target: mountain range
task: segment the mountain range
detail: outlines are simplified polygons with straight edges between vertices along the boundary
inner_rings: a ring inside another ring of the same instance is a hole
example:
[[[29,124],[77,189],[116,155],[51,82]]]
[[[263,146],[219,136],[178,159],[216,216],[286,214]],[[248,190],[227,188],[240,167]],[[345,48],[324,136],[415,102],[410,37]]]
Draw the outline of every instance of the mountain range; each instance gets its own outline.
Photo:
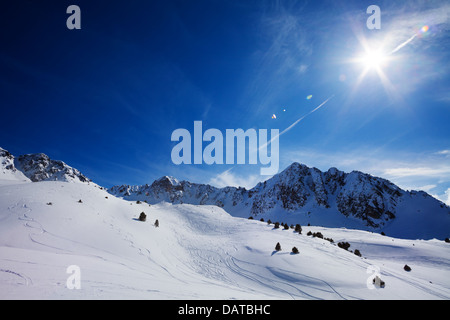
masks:
[[[0,299],[189,299],[253,300],[298,299],[450,299],[450,256],[448,235],[450,214],[447,206],[423,192],[404,191],[388,181],[359,172],[346,173],[333,168],[325,172],[295,163],[282,172],[248,190],[234,187],[220,188],[178,180],[165,176],[146,186],[118,186],[107,189],[96,184],[80,172],[61,161],[54,161],[42,153],[16,157],[0,148]],[[268,223],[268,219],[285,223],[278,229],[276,223]],[[289,229],[289,223],[302,225]]]
[[[111,194],[128,200],[143,201],[153,204],[163,201],[174,204],[217,205],[234,216],[283,222],[288,224],[317,225],[328,227],[343,227],[382,232],[405,238],[428,237],[447,238],[450,222],[450,207],[423,191],[405,191],[388,180],[357,171],[346,173],[335,168],[323,172],[316,168],[310,168],[303,164],[293,163],[282,172],[248,190],[241,187],[233,187],[217,188],[207,184],[199,184],[186,181],[181,181],[169,176],[165,176],[155,181],[150,185],[132,186],[128,185],[114,186],[108,189]]]
[[[109,194],[129,200],[146,202],[150,204],[165,202],[174,204],[213,205],[220,207],[233,216],[283,222],[288,224],[317,225],[328,227],[342,227],[381,232],[394,236],[406,238],[446,238],[450,229],[450,207],[423,191],[409,191],[403,190],[388,180],[357,171],[347,173],[331,167],[326,172],[297,163],[292,163],[289,167],[265,181],[248,190],[241,187],[231,187],[219,188],[206,184],[200,184],[187,181],[178,181],[175,177],[164,176],[152,183],[138,186],[126,185],[114,186],[108,189]],[[0,169],[3,179],[28,180],[33,182],[44,181],[61,181],[87,183],[94,183],[79,171],[60,161],[51,159],[43,153],[23,155],[16,158],[7,151],[0,148]]]

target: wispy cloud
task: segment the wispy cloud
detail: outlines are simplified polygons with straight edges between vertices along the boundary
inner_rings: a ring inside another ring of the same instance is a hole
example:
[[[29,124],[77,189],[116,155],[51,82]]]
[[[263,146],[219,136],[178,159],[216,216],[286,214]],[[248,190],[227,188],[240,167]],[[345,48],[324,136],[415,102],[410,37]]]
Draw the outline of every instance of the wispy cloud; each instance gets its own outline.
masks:
[[[386,28],[389,34],[388,42],[391,46],[395,46],[392,52],[396,52],[412,41],[418,36],[421,27],[426,26],[430,27],[430,32],[434,32],[433,42],[445,36],[445,31],[450,30],[450,3],[446,2],[431,2],[425,3],[421,1],[410,1],[407,5],[400,7],[393,5],[393,8],[384,10],[383,14],[387,16],[387,21],[383,24],[383,28]]]
[[[240,174],[236,174],[232,172],[234,167],[223,172],[212,178],[208,183],[212,185],[220,188],[228,186],[243,187],[247,189],[251,189],[253,187],[258,183],[269,177],[265,176],[263,179],[261,175],[253,174],[247,175],[245,176]]]
[[[450,150],[442,150],[437,152],[436,153],[436,154],[445,156],[446,157],[450,157]]]
[[[395,165],[393,164],[389,167],[385,167],[381,172],[386,176],[394,179],[407,178],[432,178],[437,179],[438,182],[450,182],[450,164],[446,158],[450,157],[450,150],[442,150],[428,154],[422,156],[422,160],[414,160],[407,162],[403,161],[402,163]]]
[[[450,188],[448,188],[445,192],[446,199],[443,199],[445,203],[449,206],[450,206]]]
[[[441,201],[447,205],[450,206],[450,187],[441,194],[436,194],[434,191],[428,190],[421,188],[415,188],[415,190],[422,190],[426,192],[435,198]]]
[[[412,177],[441,177],[450,175],[450,166],[444,166],[440,167],[408,167],[388,168],[383,171],[384,175],[395,178]]]
[[[305,3],[295,3],[291,1],[270,1],[264,3],[268,10],[263,13],[260,19],[259,29],[261,42],[258,50],[254,52],[253,57],[254,70],[252,75],[252,79],[245,90],[244,97],[244,101],[249,101],[257,107],[259,111],[270,105],[281,95],[285,95],[288,87],[297,85],[309,70],[308,58],[313,54],[313,42],[310,35],[307,31],[307,27],[310,27],[311,17],[306,16],[303,11]]]
[[[302,73],[306,73],[309,67],[307,64],[301,64],[298,68],[299,73],[304,74]]]

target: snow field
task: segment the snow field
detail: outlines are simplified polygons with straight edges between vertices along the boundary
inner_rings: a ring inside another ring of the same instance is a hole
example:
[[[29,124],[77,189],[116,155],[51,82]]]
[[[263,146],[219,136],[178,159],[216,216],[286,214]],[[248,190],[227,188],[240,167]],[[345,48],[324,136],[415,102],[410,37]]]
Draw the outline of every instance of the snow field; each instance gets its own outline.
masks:
[[[0,299],[271,299],[450,299],[450,245],[438,240],[405,240],[357,230],[303,226],[302,235],[290,230],[276,229],[264,222],[233,217],[219,207],[182,204],[174,205],[163,203],[152,205],[122,200],[93,185],[59,182],[41,182],[37,183],[7,183],[0,185]],[[70,275],[66,271],[70,265],[79,266],[81,273],[81,289],[69,289],[66,284]],[[379,268],[380,276],[387,285],[383,288],[368,289],[368,283],[372,278],[371,265]],[[348,241],[351,245],[349,250],[360,249],[362,258],[335,245],[341,241]],[[309,230],[334,239],[334,243],[306,235]],[[141,212],[147,213],[147,222],[137,221]],[[409,273],[402,269],[406,263],[413,269]],[[277,241],[281,244],[282,251],[274,251]],[[299,248],[299,254],[290,253],[293,246]],[[160,223],[158,228],[152,225],[157,218]]]

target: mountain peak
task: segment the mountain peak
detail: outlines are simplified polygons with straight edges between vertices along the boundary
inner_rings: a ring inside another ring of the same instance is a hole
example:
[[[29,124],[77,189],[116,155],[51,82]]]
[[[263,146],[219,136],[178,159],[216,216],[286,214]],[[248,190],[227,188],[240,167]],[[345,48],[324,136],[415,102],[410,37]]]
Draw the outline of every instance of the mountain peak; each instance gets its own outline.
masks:
[[[176,186],[180,184],[180,182],[175,178],[171,176],[169,176],[165,175],[167,176],[162,176],[162,177],[154,181],[157,183],[162,184],[169,184],[173,186]]]
[[[151,188],[155,190],[163,190],[167,193],[171,193],[182,189],[182,185],[180,183],[176,178],[169,176],[163,176],[152,183],[150,187]]]
[[[88,182],[92,181],[89,179],[76,169],[71,167],[62,161],[50,159],[46,154],[40,153],[21,155],[18,157],[14,157],[11,153],[0,147],[0,161],[1,179],[6,180],[22,180],[35,182],[44,181],[54,181],[77,182]]]
[[[281,172],[297,170],[311,169],[306,165],[298,162],[294,162],[285,169]]]
[[[63,161],[50,159],[45,153],[37,153],[35,154],[20,155],[16,160],[16,165],[32,182],[47,181],[55,181],[78,182],[89,182],[92,180],[89,179],[76,169],[69,166],[65,163]]]

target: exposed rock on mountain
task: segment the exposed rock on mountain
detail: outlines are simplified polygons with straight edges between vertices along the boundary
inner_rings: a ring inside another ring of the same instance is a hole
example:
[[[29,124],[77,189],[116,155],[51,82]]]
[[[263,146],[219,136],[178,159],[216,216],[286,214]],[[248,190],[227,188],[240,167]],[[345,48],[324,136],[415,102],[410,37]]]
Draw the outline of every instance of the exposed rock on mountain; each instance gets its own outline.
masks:
[[[16,160],[17,167],[33,182],[44,181],[59,181],[82,182],[89,182],[91,181],[78,170],[69,166],[62,161],[56,160],[52,160],[46,155],[42,153],[35,154],[21,155]]]
[[[42,153],[22,155],[18,157],[14,157],[11,153],[4,149],[0,148],[0,171],[2,174],[2,179],[9,180],[23,180],[35,182],[44,181],[56,181],[79,182],[90,182],[91,180],[85,176],[78,170],[68,165],[62,161],[50,159],[48,156]]]

